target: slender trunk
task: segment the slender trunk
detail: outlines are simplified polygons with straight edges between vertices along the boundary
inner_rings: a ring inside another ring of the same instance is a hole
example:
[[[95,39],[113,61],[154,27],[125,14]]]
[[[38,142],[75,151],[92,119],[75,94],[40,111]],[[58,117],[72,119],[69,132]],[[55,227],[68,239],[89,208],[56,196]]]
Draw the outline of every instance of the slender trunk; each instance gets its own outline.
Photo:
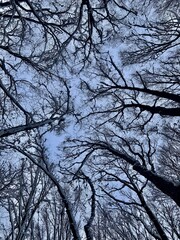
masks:
[[[26,131],[38,128],[43,126],[47,124],[52,124],[55,120],[59,120],[63,121],[63,118],[62,120],[57,118],[49,118],[51,119],[42,120],[44,121],[35,122],[24,125],[22,125],[6,129],[0,130],[0,138],[7,137],[23,131]]]
[[[162,240],[168,240],[168,238],[165,233],[158,220],[150,208],[147,204],[142,194],[138,191],[136,191],[137,194],[140,200],[142,205],[144,208],[150,219],[153,223],[159,235]]]
[[[37,166],[48,176],[57,188],[58,192],[60,195],[62,199],[62,201],[66,210],[66,211],[68,218],[70,227],[74,240],[79,240],[81,239],[80,236],[77,224],[73,215],[73,212],[71,206],[63,189],[56,178],[53,175],[50,171],[43,166],[42,165],[41,163],[36,162],[34,158],[29,154],[22,150],[14,146],[14,149],[21,153],[28,158]]]

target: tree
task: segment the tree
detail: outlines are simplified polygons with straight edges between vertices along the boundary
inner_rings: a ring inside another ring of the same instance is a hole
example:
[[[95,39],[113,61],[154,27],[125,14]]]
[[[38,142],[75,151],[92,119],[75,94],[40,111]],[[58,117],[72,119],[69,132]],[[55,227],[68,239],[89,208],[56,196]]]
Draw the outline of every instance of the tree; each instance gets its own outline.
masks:
[[[98,86],[92,87],[88,81],[83,82],[84,87],[89,93],[89,101],[95,101],[93,112],[90,112],[87,116],[97,115],[96,121],[97,135],[97,140],[92,140],[85,142],[84,147],[88,146],[95,151],[99,149],[101,151],[109,152],[111,157],[123,159],[135,170],[152,183],[163,192],[169,196],[180,206],[180,186],[178,182],[174,182],[164,178],[156,171],[158,159],[154,159],[156,150],[157,154],[155,158],[159,158],[158,153],[158,149],[154,148],[155,141],[152,136],[157,137],[161,139],[164,129],[160,126],[159,122],[165,126],[173,119],[176,124],[180,115],[179,102],[179,83],[178,79],[179,73],[177,62],[172,60],[178,59],[178,51],[176,47],[179,43],[179,35],[176,36],[172,44],[166,41],[166,34],[162,41],[167,25],[172,29],[171,37],[174,38],[174,34],[177,34],[177,22],[172,18],[165,20],[160,18],[159,22],[154,22],[151,20],[146,19],[146,24],[143,23],[138,25],[134,24],[134,28],[143,28],[142,32],[127,37],[131,40],[131,44],[135,41],[134,49],[141,47],[141,50],[125,52],[122,52],[122,60],[128,61],[127,54],[131,57],[131,61],[137,62],[136,57],[146,60],[144,57],[145,49],[148,50],[147,57],[152,58],[151,54],[156,54],[156,46],[161,46],[168,45],[167,49],[160,49],[158,53],[163,55],[153,61],[148,62],[141,66],[141,70],[133,72],[128,78],[125,75],[126,68],[122,71],[111,56],[107,56],[101,59],[97,59],[97,68],[91,76],[100,81]],[[164,51],[169,51],[169,47],[174,49],[172,54],[163,56]],[[98,104],[99,99],[102,102],[108,102],[108,104]],[[148,46],[151,42],[151,50],[149,53]],[[164,57],[168,56],[167,61]],[[146,144],[142,143],[146,140]],[[148,33],[143,33],[147,30]],[[163,138],[164,142],[167,139]],[[153,40],[147,40],[149,38]]]
[[[160,3],[156,1],[130,1],[106,0],[58,1],[8,0],[0,3],[1,10],[0,51],[0,109],[1,113],[0,148],[3,161],[1,171],[4,178],[0,190],[2,194],[1,207],[8,217],[8,226],[2,221],[3,236],[7,239],[94,239],[170,239],[175,240],[179,238],[178,230],[177,205],[180,206],[179,163],[178,159],[179,139],[178,118],[180,114],[179,101],[179,23],[178,2],[166,0]],[[60,136],[59,154],[53,160],[50,147],[46,141],[52,133]],[[72,129],[72,124],[76,124],[78,140],[74,136],[65,138]],[[14,162],[19,163],[16,168],[12,168]],[[7,202],[3,197],[8,196]],[[13,188],[14,197],[11,192]]]
[[[24,158],[16,166],[18,174],[14,178],[9,187],[9,190],[6,186],[5,196],[2,195],[0,203],[1,205],[1,211],[5,213],[3,215],[5,220],[1,222],[1,228],[7,231],[1,231],[1,234],[4,239],[24,239],[28,233],[28,229],[34,217],[39,206],[45,198],[51,186],[48,182],[49,181],[45,175],[43,178],[42,173],[39,168],[35,168],[32,164],[33,163],[23,162]]]
[[[103,52],[101,57],[96,56],[96,67],[94,64],[85,74],[81,74],[82,79],[81,88],[87,95],[85,102],[85,108],[78,111],[81,115],[78,119],[84,127],[87,137],[81,136],[73,141],[69,141],[67,148],[67,155],[71,159],[70,170],[91,172],[91,179],[99,190],[99,181],[105,181],[103,188],[104,193],[112,199],[118,208],[118,213],[122,214],[122,207],[125,213],[128,208],[121,191],[121,187],[117,187],[116,181],[121,182],[123,191],[128,182],[126,177],[121,177],[121,171],[117,170],[117,166],[131,175],[128,181],[133,182],[135,175],[141,183],[147,184],[144,190],[146,196],[142,198],[140,191],[136,192],[146,213],[158,229],[158,235],[149,229],[149,223],[145,222],[139,217],[141,210],[133,206],[128,216],[134,216],[134,219],[128,227],[130,229],[137,224],[137,220],[143,224],[143,232],[136,228],[132,230],[131,237],[136,235],[135,239],[142,237],[160,239],[178,239],[178,234],[173,235],[173,225],[177,227],[177,223],[171,222],[166,232],[164,219],[170,215],[171,203],[174,209],[174,202],[180,207],[179,160],[178,156],[179,142],[179,67],[179,29],[179,25],[176,4],[166,1],[162,4],[149,3],[149,8],[142,6],[142,18],[134,18],[128,24],[130,30],[111,41],[115,44],[124,38],[129,45],[120,48],[117,55],[111,48],[108,53]],[[109,207],[106,219],[102,222],[106,227],[106,231],[97,230],[96,237],[100,239],[102,235],[109,239],[116,239],[117,235],[108,234],[107,224],[115,230],[115,226],[110,224],[115,213],[114,207]],[[113,191],[119,192],[117,198],[112,195]],[[135,198],[134,205],[139,207],[139,201]],[[157,219],[152,218],[154,211],[158,215]],[[173,222],[176,218],[176,211],[172,210],[174,218]],[[160,207],[166,217],[165,218],[160,214]],[[110,182],[113,174],[114,181],[111,186]],[[148,16],[147,12],[152,11],[153,15]],[[108,168],[107,178],[104,168]],[[147,196],[150,190],[152,198]],[[122,234],[123,226],[118,232]],[[153,204],[155,198],[159,199]],[[103,201],[98,200],[102,206]],[[98,217],[97,224],[101,221]],[[126,235],[125,239],[130,238]]]
[[[97,2],[83,1],[79,2],[73,1],[69,1],[64,5],[56,1],[37,1],[20,0],[19,1],[4,1],[0,3],[1,11],[1,39],[0,46],[2,57],[0,60],[1,76],[0,84],[1,96],[1,129],[0,134],[2,147],[9,149],[9,152],[16,150],[20,155],[25,154],[25,161],[29,159],[48,175],[52,182],[56,185],[63,200],[66,208],[69,208],[66,197],[64,197],[63,190],[51,172],[44,167],[40,166],[23,148],[38,149],[37,131],[41,131],[42,136],[47,132],[53,129],[58,130],[62,128],[66,116],[71,113],[72,109],[70,102],[69,81],[59,74],[60,65],[63,63],[62,70],[67,71],[68,65],[72,63],[74,59],[81,64],[80,68],[85,65],[90,55],[97,51],[98,44],[102,42],[107,38],[108,28],[116,25],[115,21],[119,22],[128,14],[134,14],[133,11],[114,2],[116,9],[121,9],[123,12],[113,11],[117,15],[112,17],[112,7],[108,2],[103,2],[97,5]],[[75,239],[80,238],[75,234],[79,231],[75,229],[75,223],[72,223],[71,211],[67,210],[72,231]],[[105,31],[102,31],[100,21],[106,22]],[[84,59],[82,63],[78,60],[79,56]],[[18,153],[15,159],[20,160]],[[74,58],[70,61],[69,56]],[[55,87],[59,91],[54,91]],[[27,214],[23,217],[27,218]],[[88,226],[86,230],[88,233]]]

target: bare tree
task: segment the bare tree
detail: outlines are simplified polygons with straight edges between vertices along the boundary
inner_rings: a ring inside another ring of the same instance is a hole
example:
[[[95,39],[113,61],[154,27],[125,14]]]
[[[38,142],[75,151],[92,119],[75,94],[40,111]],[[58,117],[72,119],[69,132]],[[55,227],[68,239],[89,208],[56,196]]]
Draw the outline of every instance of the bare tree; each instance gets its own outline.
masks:
[[[82,124],[88,137],[83,137],[68,142],[67,153],[69,160],[69,169],[91,173],[91,180],[95,182],[98,194],[102,191],[111,199],[109,209],[104,211],[104,205],[108,206],[108,201],[103,198],[99,202],[105,213],[95,218],[96,239],[116,239],[123,235],[124,239],[178,239],[178,221],[176,217],[176,212],[180,203],[179,162],[179,118],[180,114],[179,103],[179,75],[179,23],[176,3],[169,4],[168,0],[161,4],[151,3],[147,0],[142,7],[144,15],[138,18],[131,18],[126,27],[127,32],[122,32],[121,36],[114,38],[114,42],[125,40],[127,44],[126,48],[119,49],[119,55],[113,56],[114,52],[103,53],[100,57],[96,56],[96,64],[86,72],[87,77],[82,75],[81,89],[87,93],[86,103],[86,113],[81,109],[77,109],[79,120]],[[124,216],[123,221],[117,222],[124,227],[116,226],[113,217],[117,219],[114,209],[118,209],[120,217]],[[99,189],[101,180],[106,183]],[[137,228],[137,222],[141,222],[141,227]],[[105,230],[100,230],[101,222]],[[136,197],[129,195],[133,191]],[[150,10],[153,14],[149,18]],[[172,230],[174,224],[176,231]],[[117,182],[122,185],[117,187]],[[153,202],[157,197],[158,201]],[[124,195],[121,193],[126,190]],[[131,237],[127,234],[128,230]],[[169,215],[172,210],[172,216]],[[152,195],[150,198],[149,191]],[[162,215],[160,204],[162,207]]]
[[[39,206],[44,199],[48,192],[50,187],[48,180],[46,176],[43,177],[42,174],[38,168],[35,169],[32,163],[20,162],[17,167],[19,174],[14,180],[10,187],[10,189],[6,188],[6,196],[1,198],[1,207],[2,211],[4,210],[6,217],[5,223],[2,222],[3,228],[6,229],[6,236],[4,233],[4,239],[24,239],[28,233],[28,228]]]
[[[179,43],[179,34],[174,41],[175,45],[167,43],[169,47],[163,50],[158,50],[161,55],[154,61],[148,61],[141,65],[132,66],[130,60],[125,68],[119,61],[118,65],[110,54],[110,53],[101,59],[97,59],[97,66],[90,76],[99,82],[94,86],[86,79],[82,84],[82,88],[87,91],[88,96],[87,101],[93,110],[81,119],[88,117],[95,123],[91,125],[94,130],[94,141],[92,136],[90,140],[84,141],[84,147],[89,153],[88,157],[95,151],[99,152],[100,157],[104,151],[104,155],[111,159],[119,158],[131,165],[134,170],[150,181],[161,191],[169,196],[180,206],[180,185],[178,181],[175,182],[168,179],[166,175],[162,176],[158,169],[164,167],[159,165],[160,159],[159,148],[164,146],[167,141],[167,136],[162,139],[164,133],[164,129],[173,124],[178,126],[178,118],[180,115],[179,102],[180,104],[179,93],[179,71],[178,66],[179,60],[177,47]],[[173,30],[172,39],[177,32],[178,26],[177,21],[172,20],[171,15],[168,23],[162,18],[159,12],[159,21],[154,21],[152,29],[147,25],[138,26],[144,29],[142,33],[137,32],[131,40],[135,47],[143,46],[141,51],[134,53],[129,49],[130,59],[137,62],[135,58],[139,55],[144,61],[150,59],[144,59],[143,55],[146,49],[148,58],[152,57],[148,49],[148,38],[157,38],[157,41],[152,40],[152,53],[155,53],[156,41],[158,46],[164,46],[168,36],[165,34],[166,30],[166,24],[170,24],[170,26]],[[155,31],[159,28],[159,24],[163,33],[143,33],[144,30],[148,32]],[[132,73],[127,75],[128,67]],[[151,21],[145,18],[148,24],[151,24]],[[170,47],[173,53],[168,55]],[[124,50],[122,52],[122,60],[124,60]],[[168,52],[165,57],[163,55],[164,51]],[[136,30],[136,24],[132,25]],[[85,157],[82,164],[86,162]],[[169,158],[165,162],[169,162]],[[161,141],[164,141],[163,145]]]
[[[164,0],[160,3],[156,1],[132,1],[104,0],[58,1],[9,0],[0,2],[0,55],[0,146],[3,162],[0,169],[2,178],[0,189],[1,195],[0,201],[1,207],[8,217],[8,224],[1,223],[4,239],[54,239],[68,240],[85,238],[90,240],[94,239],[142,239],[174,240],[179,239],[177,213],[177,205],[180,206],[179,161],[179,118],[180,114],[179,79],[179,4],[175,1]],[[52,163],[45,145],[46,133],[52,132],[61,135],[62,130],[67,128],[69,115],[75,117],[84,135],[77,140],[64,139],[65,148],[59,147],[59,156],[56,163]],[[11,166],[16,162],[22,163],[15,168]],[[74,100],[77,96],[79,100],[78,105]],[[76,88],[80,81],[80,89]]]

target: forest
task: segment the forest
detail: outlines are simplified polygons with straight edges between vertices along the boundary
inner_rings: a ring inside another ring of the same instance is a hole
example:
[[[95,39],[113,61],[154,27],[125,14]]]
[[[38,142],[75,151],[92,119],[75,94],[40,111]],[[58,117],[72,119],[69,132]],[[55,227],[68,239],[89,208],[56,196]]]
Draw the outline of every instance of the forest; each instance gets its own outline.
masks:
[[[0,7],[0,212],[0,240],[180,240],[180,94],[180,2],[176,0],[65,0],[0,0]]]

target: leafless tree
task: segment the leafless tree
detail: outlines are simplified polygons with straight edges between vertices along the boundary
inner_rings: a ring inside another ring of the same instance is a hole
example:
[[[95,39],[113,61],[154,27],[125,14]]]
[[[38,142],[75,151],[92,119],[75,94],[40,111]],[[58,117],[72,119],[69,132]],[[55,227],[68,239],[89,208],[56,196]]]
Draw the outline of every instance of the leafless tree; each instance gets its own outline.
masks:
[[[10,189],[6,188],[4,192],[6,195],[1,197],[1,210],[4,217],[4,222],[0,223],[2,227],[3,225],[3,229],[6,229],[6,234],[3,235],[4,239],[24,239],[28,232],[28,228],[39,206],[44,199],[47,194],[50,187],[51,187],[46,176],[43,177],[39,169],[34,167],[31,163],[19,161],[16,168],[18,169],[18,175],[10,185]]]
[[[144,14],[142,18],[132,19],[127,23],[127,32],[118,37],[114,38],[114,43],[124,40],[128,44],[124,49],[119,49],[119,55],[113,56],[114,52],[109,51],[96,58],[96,64],[86,73],[91,80],[82,76],[81,89],[87,93],[86,103],[86,114],[81,110],[79,120],[84,124],[85,132],[89,134],[89,138],[84,137],[68,142],[67,155],[71,161],[69,165],[70,169],[91,172],[91,177],[98,189],[101,181],[105,181],[103,188],[97,191],[103,191],[111,200],[111,205],[106,212],[103,207],[109,202],[101,199],[100,203],[105,213],[97,216],[96,223],[98,227],[96,234],[96,239],[116,239],[125,234],[123,239],[133,238],[138,239],[178,239],[178,221],[176,217],[177,205],[180,206],[179,159],[179,118],[180,114],[179,83],[179,25],[177,4],[166,1],[162,4],[151,3],[147,0],[142,9]],[[119,210],[120,217],[125,216],[119,225],[127,224],[125,233],[122,228],[116,227],[112,217],[117,218],[114,208]],[[136,198],[131,197],[132,202],[126,201],[131,191],[136,192]],[[154,18],[147,16],[151,10],[154,14]],[[145,215],[149,217],[149,222],[143,221]],[[129,191],[125,191],[125,196],[120,192],[129,187]],[[137,229],[137,222],[141,222],[141,227]],[[101,224],[107,229],[101,231]],[[121,182],[121,187],[117,187],[117,182]],[[136,181],[141,183],[142,191]],[[123,175],[128,172],[128,178]],[[151,8],[145,9],[146,4]],[[128,229],[130,233],[131,237],[127,234]],[[174,224],[176,231],[172,230]],[[148,196],[149,191],[153,196]],[[132,220],[129,224],[128,217]],[[153,202],[157,197],[157,201]],[[161,214],[161,206],[163,214]]]
[[[84,237],[88,240],[96,239],[142,239],[175,240],[179,238],[177,210],[180,205],[179,160],[179,118],[180,114],[179,79],[180,74],[179,67],[179,3],[175,1],[138,1],[101,0],[61,1],[7,0],[0,3],[0,114],[0,153],[3,159],[0,163],[1,180],[0,189],[1,196],[0,201],[3,214],[8,217],[8,224],[0,223],[4,239],[57,239],[78,240]],[[59,156],[56,163],[52,163],[45,145],[46,133],[55,131],[59,136],[66,127],[70,115],[75,117],[84,134],[77,140],[65,139],[65,148],[59,147]],[[80,104],[73,103],[73,94],[77,96],[81,90]],[[77,92],[77,81],[81,82]]]
[[[95,131],[94,137],[96,140],[91,139],[84,142],[84,146],[90,154],[95,151],[99,151],[99,155],[104,154],[110,154],[107,156],[121,159],[131,165],[134,170],[150,181],[161,191],[169,196],[180,206],[180,185],[178,181],[175,182],[168,179],[167,176],[162,176],[157,168],[164,167],[158,164],[160,161],[159,146],[164,147],[167,140],[167,136],[162,139],[165,127],[166,128],[174,123],[173,129],[178,128],[178,121],[180,114],[180,110],[179,105],[180,101],[179,96],[179,76],[178,61],[179,63],[178,51],[176,47],[179,43],[179,34],[174,45],[170,44],[170,48],[174,50],[173,54],[168,55],[170,49],[158,50],[163,55],[163,51],[167,52],[167,56],[160,56],[154,61],[148,61],[141,65],[132,66],[131,63],[123,69],[123,65],[114,61],[110,53],[101,59],[97,59],[97,66],[91,75],[99,83],[93,87],[86,79],[82,84],[82,88],[87,91],[89,104],[93,105],[93,110],[81,119],[88,117],[93,120],[94,115],[95,123],[91,125]],[[145,37],[156,37],[156,34],[145,34],[137,33],[131,41],[136,46],[144,44],[144,48],[138,53],[143,59],[143,55],[148,48],[148,41]],[[159,23],[163,32],[162,36],[157,35],[158,46],[164,46],[161,36],[166,42],[166,24],[162,21],[166,21],[159,15],[160,20],[153,23],[156,27]],[[177,32],[178,24],[176,21],[171,23],[177,25],[172,27],[173,31]],[[130,59],[136,61],[131,50],[129,49]],[[140,26],[148,31],[151,31],[147,25]],[[152,52],[156,46],[156,41],[151,41],[153,47]],[[128,67],[132,73],[127,77]],[[124,53],[122,50],[122,60],[124,60]],[[146,55],[151,58],[150,52]],[[136,23],[133,28],[137,28]],[[134,68],[139,68],[139,70],[134,70]],[[169,158],[165,162],[169,162]],[[165,143],[160,143],[160,140]],[[159,141],[156,141],[158,137]]]

